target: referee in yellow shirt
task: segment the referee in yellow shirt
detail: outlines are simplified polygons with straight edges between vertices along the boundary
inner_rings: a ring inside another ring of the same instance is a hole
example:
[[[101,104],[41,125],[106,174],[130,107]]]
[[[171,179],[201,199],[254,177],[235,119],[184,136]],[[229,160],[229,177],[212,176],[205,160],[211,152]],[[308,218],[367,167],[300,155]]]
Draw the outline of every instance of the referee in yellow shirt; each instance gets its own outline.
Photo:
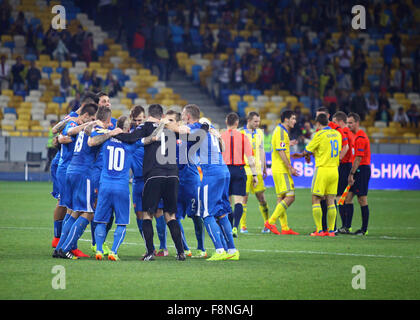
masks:
[[[259,208],[264,222],[268,220],[268,213],[269,211],[267,202],[264,194],[265,190],[264,179],[267,175],[267,169],[264,145],[264,132],[259,128],[260,120],[260,116],[257,112],[253,111],[247,115],[247,123],[240,132],[247,136],[251,144],[254,156],[258,182],[255,189],[253,185],[253,177],[251,169],[246,158],[245,159],[245,169],[247,177],[246,190],[246,195],[243,200],[243,213],[240,222],[240,233],[248,233],[246,216],[247,212],[247,204],[249,192],[254,193],[259,203]],[[268,228],[264,227],[261,233],[269,233],[270,231]]]
[[[296,141],[290,141],[289,136],[289,132],[294,126],[296,122],[296,116],[294,112],[286,109],[281,115],[281,123],[276,126],[272,138],[272,172],[277,198],[277,205],[272,215],[265,223],[265,227],[275,234],[286,234],[297,235],[298,233],[289,228],[288,224],[286,211],[295,200],[294,185],[292,178],[292,176],[298,176],[297,170],[292,167],[290,160],[290,145],[296,144]],[[282,232],[279,232],[276,226],[276,220],[279,218]]]
[[[303,153],[294,153],[291,158],[297,158],[305,156],[307,158],[312,154],[314,155],[316,168],[313,177],[311,190],[312,194],[312,210],[316,228],[315,232],[311,233],[311,236],[335,236],[334,230],[336,217],[336,207],[334,202],[337,192],[339,173],[338,175],[339,157],[342,146],[342,138],[340,133],[328,126],[329,118],[324,114],[319,114],[315,120],[315,124],[317,131],[312,139],[306,147]],[[328,231],[323,231],[322,224],[322,211],[320,203],[323,196],[326,196],[327,206],[327,221]]]

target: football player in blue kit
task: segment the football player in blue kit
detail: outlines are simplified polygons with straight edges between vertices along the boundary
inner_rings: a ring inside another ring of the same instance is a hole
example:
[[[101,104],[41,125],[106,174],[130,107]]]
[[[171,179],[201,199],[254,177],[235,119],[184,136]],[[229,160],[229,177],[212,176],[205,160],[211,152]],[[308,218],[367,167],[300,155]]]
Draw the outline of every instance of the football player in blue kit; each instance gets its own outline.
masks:
[[[205,227],[215,247],[216,251],[207,261],[235,260],[239,260],[239,252],[236,248],[234,243],[232,231],[232,226],[227,216],[231,210],[227,203],[228,197],[226,194],[230,180],[230,174],[222,156],[223,147],[223,142],[220,135],[210,123],[207,119],[199,122],[207,123],[210,127],[207,137],[207,141],[199,147],[200,165],[203,175],[200,190],[200,212],[204,222]],[[225,249],[223,243],[223,236],[226,240],[227,252]]]

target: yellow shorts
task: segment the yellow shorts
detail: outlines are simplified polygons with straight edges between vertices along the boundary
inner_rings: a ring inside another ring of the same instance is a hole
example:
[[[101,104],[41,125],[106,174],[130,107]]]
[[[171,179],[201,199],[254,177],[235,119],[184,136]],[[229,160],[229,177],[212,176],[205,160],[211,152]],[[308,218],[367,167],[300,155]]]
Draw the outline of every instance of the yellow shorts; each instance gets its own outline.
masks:
[[[321,196],[332,195],[337,195],[338,180],[339,180],[338,168],[332,167],[316,167],[313,178],[312,183],[311,191],[313,195]]]
[[[295,188],[294,187],[294,183],[290,174],[286,173],[279,173],[273,172],[273,178],[275,186],[275,188],[277,196],[287,195],[288,196],[293,196]]]
[[[251,175],[247,175],[246,190],[246,192],[247,194],[251,192],[252,193],[257,193],[265,191],[266,188],[265,187],[263,178],[262,174],[258,175],[257,174],[258,181],[257,185],[254,189],[252,181],[253,176]]]

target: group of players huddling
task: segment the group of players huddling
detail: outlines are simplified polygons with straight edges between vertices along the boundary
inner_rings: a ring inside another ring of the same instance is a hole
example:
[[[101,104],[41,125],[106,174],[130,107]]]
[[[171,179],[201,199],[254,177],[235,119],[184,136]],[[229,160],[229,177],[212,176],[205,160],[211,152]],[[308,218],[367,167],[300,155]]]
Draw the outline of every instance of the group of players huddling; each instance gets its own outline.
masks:
[[[58,201],[54,214],[54,238],[52,242],[54,258],[76,259],[89,256],[77,249],[77,243],[89,223],[91,224],[92,244],[91,248],[97,260],[119,260],[118,250],[124,239],[130,215],[131,201],[134,207],[137,225],[146,247],[142,260],[151,261],[156,256],[167,256],[166,233],[168,227],[177,252],[176,259],[183,262],[187,257],[208,258],[204,243],[204,227],[214,245],[215,253],[206,261],[240,260],[234,241],[240,221],[242,233],[246,233],[246,205],[249,191],[256,194],[264,221],[263,233],[286,234],[299,234],[288,227],[286,209],[295,201],[293,177],[299,175],[291,164],[289,132],[296,122],[296,115],[291,111],[284,111],[281,116],[281,122],[275,129],[272,140],[272,171],[277,197],[277,206],[269,218],[263,179],[267,172],[262,131],[258,129],[260,118],[257,112],[249,113],[247,124],[241,131],[237,131],[238,117],[231,114],[227,117],[229,137],[239,134],[251,147],[247,161],[242,160],[239,170],[232,171],[234,164],[227,165],[226,154],[234,154],[233,146],[204,118],[200,118],[200,108],[193,104],[186,105],[180,113],[174,110],[164,111],[160,104],[149,105],[147,113],[141,105],[133,107],[129,117],[112,118],[111,103],[106,93],[86,93],[79,109],[69,114],[53,128],[60,150],[52,163],[53,195]],[[359,126],[359,115],[337,112],[330,123],[327,110],[319,109],[315,121],[318,131],[303,153],[293,154],[293,158],[305,157],[308,163],[314,155],[316,166],[312,186],[313,213],[316,229],[310,236],[333,236],[337,233],[350,233],[353,210],[352,197],[357,194],[362,211],[362,228],[355,234],[366,234],[369,214],[367,203],[367,188],[370,176],[370,152],[369,141]],[[193,220],[198,249],[190,251],[181,222],[186,216]],[[351,186],[344,205],[339,207],[343,226],[336,232],[336,199],[346,190],[347,185]],[[112,249],[107,246],[105,240],[114,221],[116,225]],[[153,216],[156,220],[156,228],[160,242],[159,252],[154,247]],[[234,186],[236,178],[236,171],[246,178],[237,180],[244,186]],[[129,192],[130,170],[132,174],[132,201]],[[236,206],[233,213],[230,201],[231,195]],[[276,226],[276,219],[280,219],[281,233]],[[238,152],[244,157],[244,149]]]

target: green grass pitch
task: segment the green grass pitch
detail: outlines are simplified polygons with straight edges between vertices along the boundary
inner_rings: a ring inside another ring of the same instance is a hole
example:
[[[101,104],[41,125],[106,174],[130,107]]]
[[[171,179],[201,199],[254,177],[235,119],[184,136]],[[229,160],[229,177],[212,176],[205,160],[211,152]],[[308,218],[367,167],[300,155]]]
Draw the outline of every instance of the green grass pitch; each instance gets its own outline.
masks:
[[[408,191],[371,191],[369,195],[370,217],[369,235],[365,237],[343,235],[335,238],[313,238],[307,235],[314,229],[309,190],[303,189],[297,190],[295,202],[288,211],[289,226],[302,234],[298,236],[278,236],[271,234],[261,234],[262,220],[255,197],[251,197],[248,206],[248,225],[250,233],[245,235],[241,234],[235,242],[241,254],[240,261],[209,262],[202,260],[188,259],[184,263],[174,260],[175,250],[168,230],[169,257],[158,258],[153,262],[139,261],[146,248],[138,232],[133,212],[124,243],[120,247],[119,254],[121,262],[97,261],[93,258],[74,261],[52,258],[51,242],[53,234],[53,222],[52,217],[55,201],[50,195],[51,183],[0,182],[0,299],[115,299],[214,300],[343,299],[420,299],[420,293],[420,193]],[[56,274],[52,272],[55,265],[63,265],[65,272],[65,290],[54,289],[52,283]],[[352,273],[353,266],[361,265],[365,270],[365,289],[354,289],[351,283],[362,283],[356,279],[361,273]],[[184,223],[187,240],[192,249],[196,244],[192,221],[188,219]],[[79,247],[86,253],[90,252],[90,231],[89,226],[79,242]],[[275,205],[274,189],[269,188],[266,193],[271,214]],[[356,200],[353,229],[360,227],[360,210]],[[206,234],[206,247],[211,255],[214,251],[210,239]],[[107,238],[108,243],[112,243],[114,227]],[[159,245],[155,231],[155,245]]]

